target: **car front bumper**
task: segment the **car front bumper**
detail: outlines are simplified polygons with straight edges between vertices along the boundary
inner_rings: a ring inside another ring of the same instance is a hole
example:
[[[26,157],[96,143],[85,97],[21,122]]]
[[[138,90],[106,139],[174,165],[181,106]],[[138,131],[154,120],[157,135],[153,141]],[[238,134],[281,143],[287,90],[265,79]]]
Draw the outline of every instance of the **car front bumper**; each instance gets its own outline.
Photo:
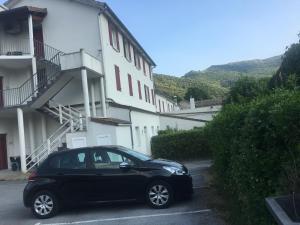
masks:
[[[174,195],[177,199],[190,197],[193,193],[193,181],[191,175],[187,174],[188,175],[173,175],[171,179],[172,186],[174,191]]]

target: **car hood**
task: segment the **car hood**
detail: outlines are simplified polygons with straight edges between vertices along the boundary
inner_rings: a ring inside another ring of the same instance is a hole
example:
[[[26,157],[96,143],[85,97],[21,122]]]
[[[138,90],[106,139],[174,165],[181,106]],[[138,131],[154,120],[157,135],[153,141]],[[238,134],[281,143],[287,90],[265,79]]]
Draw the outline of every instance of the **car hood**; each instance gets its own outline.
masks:
[[[152,164],[162,166],[170,166],[182,169],[182,168],[186,168],[183,165],[177,162],[169,160],[163,159],[154,159],[149,162]]]

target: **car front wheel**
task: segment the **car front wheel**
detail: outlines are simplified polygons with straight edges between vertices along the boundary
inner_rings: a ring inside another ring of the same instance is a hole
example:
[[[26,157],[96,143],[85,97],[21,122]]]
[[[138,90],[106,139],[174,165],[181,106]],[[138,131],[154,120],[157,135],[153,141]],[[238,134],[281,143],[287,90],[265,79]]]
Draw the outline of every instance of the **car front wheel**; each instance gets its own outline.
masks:
[[[32,211],[34,215],[35,216],[40,219],[44,219],[52,217],[56,215],[58,211],[58,207],[59,209],[57,198],[51,192],[45,191],[41,191],[34,196],[32,203]]]
[[[170,205],[173,200],[173,192],[171,186],[167,183],[163,181],[157,181],[150,184],[147,190],[147,196],[146,196],[148,204],[152,207],[157,209],[166,208]]]

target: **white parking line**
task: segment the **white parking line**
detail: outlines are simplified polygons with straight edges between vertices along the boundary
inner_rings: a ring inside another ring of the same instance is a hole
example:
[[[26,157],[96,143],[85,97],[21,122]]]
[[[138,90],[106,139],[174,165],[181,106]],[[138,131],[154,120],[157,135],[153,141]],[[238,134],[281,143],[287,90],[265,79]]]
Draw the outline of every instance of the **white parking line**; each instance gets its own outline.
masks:
[[[56,223],[47,224],[37,223],[34,225],[66,225],[79,224],[83,224],[101,222],[118,221],[123,220],[127,220],[145,218],[158,217],[165,216],[184,215],[202,213],[209,212],[212,210],[210,209],[205,209],[201,210],[194,211],[180,212],[169,213],[157,214],[145,215],[137,216],[121,217],[115,218],[97,219],[93,220],[79,221],[70,222]]]

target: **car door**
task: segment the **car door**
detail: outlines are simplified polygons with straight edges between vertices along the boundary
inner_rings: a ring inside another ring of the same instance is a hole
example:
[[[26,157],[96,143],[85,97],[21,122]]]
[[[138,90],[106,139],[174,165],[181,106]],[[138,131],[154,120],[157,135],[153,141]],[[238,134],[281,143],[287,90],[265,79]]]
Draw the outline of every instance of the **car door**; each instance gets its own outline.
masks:
[[[92,201],[96,197],[93,195],[95,192],[93,183],[95,180],[95,175],[88,166],[88,156],[87,150],[73,151],[73,150],[63,154],[59,154],[55,156],[50,160],[49,164],[53,169],[51,170],[54,178],[57,182],[57,189],[61,197],[67,202],[71,203],[75,202],[77,203],[81,202]]]
[[[141,192],[145,178],[143,174],[139,171],[138,166],[138,162],[133,158],[115,149],[110,149],[101,148],[97,149],[91,150],[91,165],[95,171],[97,175],[96,180],[97,200],[100,201],[120,200],[129,199],[136,199]],[[120,169],[119,165],[123,162],[128,162],[132,167],[128,169]]]

